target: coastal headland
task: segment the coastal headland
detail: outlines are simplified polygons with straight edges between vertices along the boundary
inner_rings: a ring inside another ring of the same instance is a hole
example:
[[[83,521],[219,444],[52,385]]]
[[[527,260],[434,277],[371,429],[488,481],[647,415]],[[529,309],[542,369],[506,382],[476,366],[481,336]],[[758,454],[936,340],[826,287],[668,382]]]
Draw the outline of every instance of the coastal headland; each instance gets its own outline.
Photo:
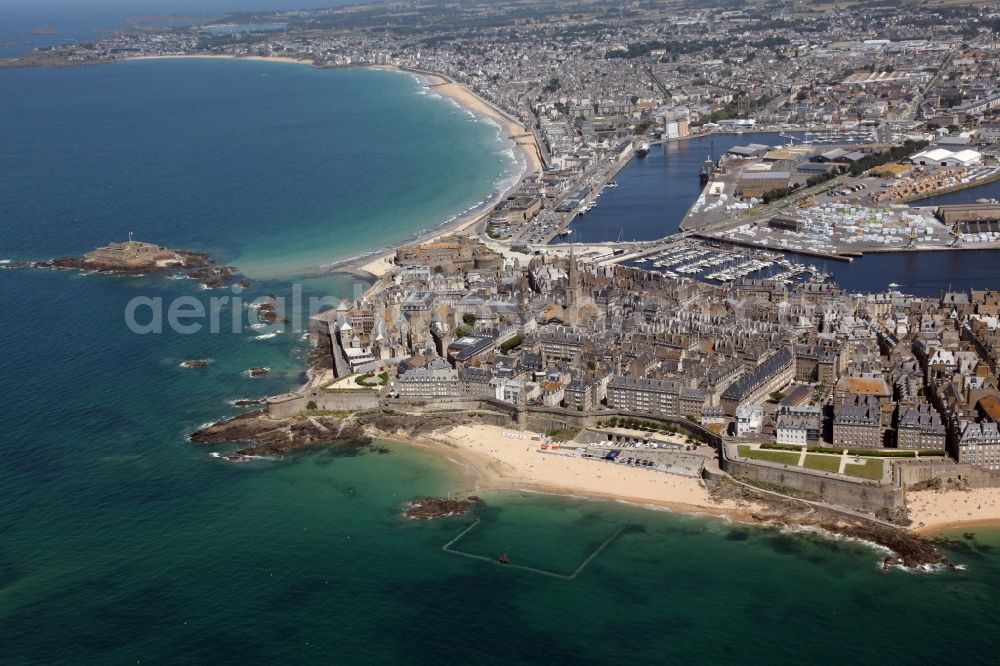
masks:
[[[1000,301],[990,254],[916,253],[925,245],[971,249],[1000,241],[1000,218],[948,221],[880,199],[902,187],[972,178],[999,164],[997,21],[989,7],[768,5],[751,7],[499,2],[390,4],[132,21],[95,36],[60,16],[66,47],[38,38],[21,65],[0,61],[0,117],[10,123],[3,263],[82,252],[134,228],[147,240],[210,253],[255,278],[253,288],[203,291],[185,268],[125,279],[62,270],[0,271],[9,297],[8,406],[14,430],[5,438],[0,593],[3,663],[124,662],[173,653],[194,661],[440,661],[442,651],[473,662],[618,661],[879,662],[989,654],[1000,544],[1000,521]],[[197,299],[221,323],[190,334],[171,324],[148,338],[122,324],[122,310],[145,299],[165,307],[140,311],[140,323]],[[911,139],[982,165],[902,164],[865,176],[876,155]],[[713,174],[701,209],[711,240],[670,235],[705,186],[700,171]],[[823,136],[795,152],[753,132],[844,128],[852,137]],[[795,253],[835,242],[867,258],[828,267]],[[716,160],[733,146],[759,157],[725,159],[732,186],[718,195]],[[143,56],[187,55],[192,60],[75,68]],[[595,640],[594,618],[630,628],[619,640]],[[808,182],[856,164],[859,174],[813,191]],[[504,193],[531,164],[533,133],[544,171]]]
[[[224,457],[233,462],[251,462],[255,457],[281,455],[331,445],[359,449],[385,439],[425,450],[460,467],[463,481],[449,496],[474,500],[491,491],[509,491],[578,497],[625,503],[649,509],[713,517],[734,522],[784,528],[809,529],[873,543],[892,552],[884,564],[915,567],[947,564],[928,537],[939,529],[955,528],[953,523],[931,524],[936,498],[926,494],[921,495],[913,513],[921,527],[908,529],[858,515],[819,507],[747,488],[727,481],[709,481],[539,449],[543,435],[526,431],[512,431],[489,423],[485,414],[428,414],[421,417],[377,410],[358,412],[314,412],[276,420],[261,412],[253,412],[208,425],[189,436],[195,444],[251,443]],[[953,502],[952,498],[940,495],[940,502]],[[996,513],[996,496],[988,506]],[[977,498],[974,491],[961,499]]]
[[[501,432],[499,441],[508,446],[491,451],[482,451],[481,442],[490,441],[489,434],[456,432],[434,436],[446,439],[446,447],[466,437],[470,445],[462,450],[472,458],[471,468],[485,470],[500,470],[495,474],[483,475],[478,488],[512,489],[546,493],[575,494],[640,504],[647,504],[689,512],[701,512],[732,517],[741,513],[753,517],[753,508],[746,501],[712,496],[698,480],[652,474],[646,470],[606,464],[541,454],[536,447],[526,447],[527,456],[522,459],[497,458],[495,454],[511,455],[514,450]],[[328,436],[329,425],[324,426],[323,421],[307,419],[303,429],[311,434],[314,444],[321,445]],[[440,76],[437,80],[437,89],[448,89],[460,97],[469,91]],[[288,451],[279,448],[262,452],[279,455]],[[256,450],[241,451],[239,455],[248,456],[258,455]],[[486,104],[470,93],[465,97]],[[553,467],[556,463],[562,466],[561,471]],[[383,261],[385,267],[390,268],[390,262]],[[303,61],[285,60],[299,64]]]

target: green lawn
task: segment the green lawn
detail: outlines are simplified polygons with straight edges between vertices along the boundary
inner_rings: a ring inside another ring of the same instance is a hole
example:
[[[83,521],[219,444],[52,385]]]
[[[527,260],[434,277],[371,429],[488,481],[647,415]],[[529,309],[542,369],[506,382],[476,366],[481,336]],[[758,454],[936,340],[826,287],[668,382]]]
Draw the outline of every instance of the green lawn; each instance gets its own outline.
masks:
[[[869,459],[860,464],[847,463],[845,467],[845,474],[873,480],[882,480],[884,461],[880,459]]]
[[[817,470],[836,473],[839,469],[840,460],[839,456],[815,454],[807,454],[804,463],[804,467]]]
[[[580,429],[578,428],[568,428],[566,429],[561,429],[551,430],[546,433],[550,438],[556,441],[569,441],[574,439],[579,433]]]
[[[739,455],[742,457],[792,465],[797,465],[800,454],[780,451],[766,450],[755,450],[747,445],[740,445],[738,448]]]

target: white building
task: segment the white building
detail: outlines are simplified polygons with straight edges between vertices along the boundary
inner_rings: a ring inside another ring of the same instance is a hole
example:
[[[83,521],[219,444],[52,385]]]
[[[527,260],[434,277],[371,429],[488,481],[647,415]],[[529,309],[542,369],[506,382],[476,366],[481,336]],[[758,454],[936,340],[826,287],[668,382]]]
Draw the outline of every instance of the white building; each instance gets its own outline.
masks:
[[[955,152],[942,148],[935,148],[912,155],[910,159],[914,164],[924,166],[959,167],[966,167],[975,165],[980,163],[983,155],[976,150],[966,149]]]
[[[805,446],[807,443],[807,430],[804,424],[798,423],[792,423],[790,418],[789,419],[779,420],[779,424],[776,430],[776,442],[779,444],[784,444],[800,446]]]
[[[782,406],[776,418],[776,443],[783,444],[805,446],[812,442],[818,442],[821,434],[822,412],[820,407],[812,406]]]
[[[737,437],[744,437],[760,433],[762,427],[764,414],[762,405],[742,405],[737,408],[735,413],[736,425],[736,433]]]

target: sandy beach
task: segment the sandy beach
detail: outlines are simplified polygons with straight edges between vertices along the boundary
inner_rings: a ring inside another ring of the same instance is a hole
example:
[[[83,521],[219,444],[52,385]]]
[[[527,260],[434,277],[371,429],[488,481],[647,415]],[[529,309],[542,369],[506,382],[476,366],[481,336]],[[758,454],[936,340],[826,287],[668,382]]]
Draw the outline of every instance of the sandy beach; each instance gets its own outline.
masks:
[[[406,439],[407,443],[428,447],[462,466],[469,484],[465,491],[472,493],[488,490],[516,490],[613,500],[689,513],[723,516],[742,522],[754,522],[750,514],[762,508],[754,503],[716,500],[711,496],[701,480],[617,464],[542,451],[536,433],[514,432],[500,427],[483,425],[463,425],[416,440]]]
[[[454,100],[459,104],[475,113],[488,117],[502,127],[507,137],[512,139],[521,148],[528,164],[527,173],[537,172],[542,169],[540,155],[532,133],[511,117],[483,99],[464,86],[440,74],[419,73],[436,93]]]
[[[919,534],[927,534],[953,528],[965,528],[991,526],[1000,528],[1000,488],[985,488],[966,491],[938,491],[932,490],[907,492],[907,502],[913,523],[910,529]]]
[[[374,69],[409,72],[422,78],[426,86],[437,94],[452,100],[476,114],[486,117],[500,125],[505,135],[514,141],[516,150],[523,156],[526,166],[519,180],[499,196],[474,210],[458,216],[453,220],[410,242],[429,242],[444,236],[474,228],[486,218],[496,203],[518,187],[525,177],[542,170],[540,152],[533,135],[516,121],[465,87],[440,74],[406,69],[393,66],[370,66]],[[343,262],[331,266],[342,271],[358,271],[377,278],[381,277],[393,268],[394,248],[358,260]]]
[[[313,60],[295,58],[282,56],[240,56],[220,54],[180,54],[176,55],[148,56],[137,56],[125,58],[128,60],[150,60],[173,59],[220,59],[243,60],[277,62],[291,63],[298,64],[313,64]]]
[[[618,501],[687,513],[723,516],[735,521],[755,523],[754,514],[766,510],[762,505],[745,501],[719,500],[711,496],[702,480],[540,450],[541,439],[537,433],[520,432],[489,425],[461,425],[417,439],[405,438],[406,443],[428,448],[460,465],[464,472],[467,485],[465,492],[474,493],[486,490],[515,490]],[[925,535],[948,529],[982,527],[1000,527],[1000,488],[965,491],[921,491],[908,493],[907,501],[913,523],[909,530],[916,534]],[[378,433],[379,436],[393,438],[391,434]]]

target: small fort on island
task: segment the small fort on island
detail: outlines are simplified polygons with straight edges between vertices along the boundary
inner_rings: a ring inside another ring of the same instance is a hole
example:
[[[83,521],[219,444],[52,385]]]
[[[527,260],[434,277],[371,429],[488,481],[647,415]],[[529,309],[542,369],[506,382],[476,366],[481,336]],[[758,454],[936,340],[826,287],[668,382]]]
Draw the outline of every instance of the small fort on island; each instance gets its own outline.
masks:
[[[108,243],[80,256],[65,256],[52,259],[32,262],[17,262],[8,264],[7,268],[31,268],[72,269],[122,275],[132,275],[149,272],[158,272],[182,269],[207,269],[212,272],[223,272],[235,274],[235,270],[228,267],[210,268],[214,262],[207,253],[171,249],[166,247],[133,239],[130,232],[128,241]]]
[[[143,275],[149,273],[158,273],[173,277],[180,276],[196,280],[206,288],[216,288],[233,282],[249,286],[249,280],[234,267],[216,265],[214,259],[207,253],[173,249],[151,243],[134,240],[130,232],[128,241],[110,243],[79,256],[66,256],[45,260],[29,262],[13,262],[3,265],[9,269],[57,269],[99,273],[123,277]]]
[[[191,254],[182,253],[165,247],[132,239],[130,234],[129,240],[124,242],[113,242],[86,253],[83,258],[84,262],[101,267],[128,269],[148,269],[154,267],[183,266],[190,261]]]

